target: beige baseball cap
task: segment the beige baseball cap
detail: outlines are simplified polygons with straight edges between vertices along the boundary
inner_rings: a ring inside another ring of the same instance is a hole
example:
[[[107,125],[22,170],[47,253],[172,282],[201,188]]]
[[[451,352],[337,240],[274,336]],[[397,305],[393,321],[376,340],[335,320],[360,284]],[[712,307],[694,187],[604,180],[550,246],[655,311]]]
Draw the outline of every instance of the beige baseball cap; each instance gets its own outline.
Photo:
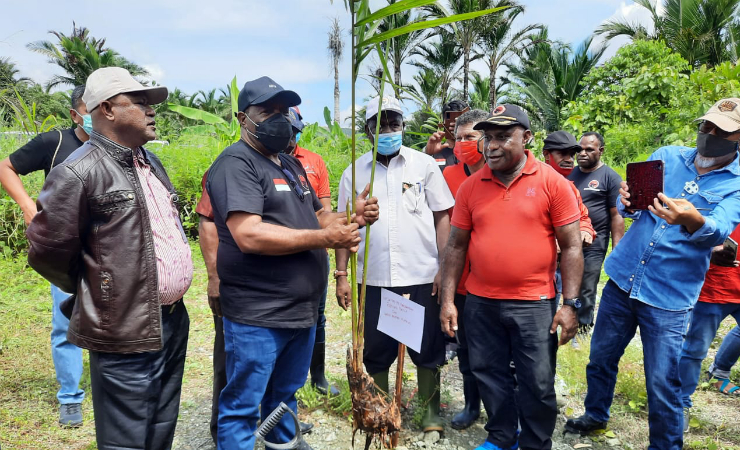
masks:
[[[726,98],[719,101],[709,109],[705,115],[695,120],[705,120],[713,123],[726,132],[735,132],[740,130],[740,98]]]
[[[166,101],[168,95],[168,91],[166,87],[160,86],[147,87],[136,81],[126,69],[118,67],[106,67],[95,70],[88,78],[85,86],[85,91],[82,98],[86,105],[88,111],[94,110],[100,103],[120,94],[137,92],[146,95],[149,106]]]
[[[398,99],[392,96],[383,96],[382,103],[381,111],[393,111],[403,115],[403,111],[401,107],[400,103]],[[379,97],[376,96],[369,101],[366,107],[366,121],[373,117],[377,115],[380,101]]]

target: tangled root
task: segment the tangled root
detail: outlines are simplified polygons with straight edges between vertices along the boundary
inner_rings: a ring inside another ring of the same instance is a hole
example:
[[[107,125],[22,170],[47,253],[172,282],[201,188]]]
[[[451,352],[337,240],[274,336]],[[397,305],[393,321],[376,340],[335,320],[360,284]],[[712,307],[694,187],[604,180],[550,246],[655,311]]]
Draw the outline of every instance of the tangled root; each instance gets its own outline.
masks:
[[[356,433],[360,431],[366,434],[365,450],[368,450],[374,439],[380,446],[386,448],[394,448],[397,444],[402,421],[400,411],[397,404],[389,398],[389,395],[377,387],[371,377],[365,373],[357,358],[353,358],[352,348],[347,351],[347,372],[352,401],[353,427],[353,437],[352,442],[353,448]]]

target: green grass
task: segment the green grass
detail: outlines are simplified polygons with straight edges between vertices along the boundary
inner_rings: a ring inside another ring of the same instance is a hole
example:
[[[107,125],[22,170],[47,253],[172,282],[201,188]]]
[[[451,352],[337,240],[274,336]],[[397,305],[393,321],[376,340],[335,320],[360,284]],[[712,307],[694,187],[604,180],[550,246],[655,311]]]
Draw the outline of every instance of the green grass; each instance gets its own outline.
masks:
[[[50,348],[51,312],[52,305],[48,283],[27,266],[24,258],[0,259],[0,279],[4,280],[0,288],[0,445],[3,449],[54,450],[95,449],[94,417],[90,393],[90,383],[87,351],[83,352],[84,369],[81,387],[86,393],[83,409],[85,423],[82,428],[69,430],[58,427],[57,385]],[[192,244],[196,275],[186,299],[191,325],[183,385],[182,408],[210,399],[212,366],[213,325],[212,316],[205,297],[206,283],[205,269],[197,244]]]

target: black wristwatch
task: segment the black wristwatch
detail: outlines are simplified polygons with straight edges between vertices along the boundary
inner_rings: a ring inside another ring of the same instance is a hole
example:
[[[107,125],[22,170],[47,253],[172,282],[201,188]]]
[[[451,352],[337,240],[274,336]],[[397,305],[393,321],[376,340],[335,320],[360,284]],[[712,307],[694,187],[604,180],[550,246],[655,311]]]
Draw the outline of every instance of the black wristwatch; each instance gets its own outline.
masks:
[[[576,297],[577,298],[568,299],[564,299],[563,301],[563,305],[566,306],[570,306],[576,309],[577,311],[582,305],[580,299]]]

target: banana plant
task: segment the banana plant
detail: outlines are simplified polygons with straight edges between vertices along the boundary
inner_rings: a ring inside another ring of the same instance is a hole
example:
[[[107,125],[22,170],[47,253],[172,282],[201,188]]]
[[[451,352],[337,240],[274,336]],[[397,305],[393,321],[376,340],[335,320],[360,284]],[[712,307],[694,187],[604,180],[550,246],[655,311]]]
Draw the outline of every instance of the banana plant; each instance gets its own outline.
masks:
[[[379,31],[384,18],[437,2],[433,0],[402,0],[372,12],[370,8],[370,0],[343,0],[351,18],[351,31],[352,85],[351,94],[352,114],[351,187],[353,195],[357,192],[356,177],[357,144],[356,127],[356,86],[363,61],[374,52],[380,61],[382,68],[378,111],[381,110],[383,93],[386,83],[393,84],[385,55],[381,50],[381,43],[395,37],[417,31],[473,19],[498,12],[507,7],[499,7],[429,20],[420,19],[400,27]],[[370,378],[364,372],[362,361],[364,342],[364,309],[371,225],[366,228],[362,284],[358,293],[357,274],[357,254],[350,255],[351,316],[352,324],[352,346],[348,353],[347,366],[353,404],[353,426],[356,433],[359,429],[366,433],[366,450],[370,445],[373,438],[377,437],[382,445],[394,447],[400,430],[400,414],[397,402],[388,404],[383,397],[373,394],[376,390]],[[377,139],[373,144],[373,154],[369,195],[372,196],[374,177],[377,158]],[[354,213],[355,201],[347,201],[347,217]],[[378,119],[374,136],[379,136],[380,124]]]
[[[200,109],[181,105],[173,103],[168,103],[168,109],[181,115],[186,118],[203,122],[203,125],[197,125],[186,128],[186,131],[196,134],[215,135],[219,141],[219,146],[224,147],[237,141],[240,136],[240,125],[234,116],[229,122],[217,115]],[[230,84],[230,101],[232,114],[238,110],[238,98],[239,90],[237,84],[237,79],[235,75]]]

